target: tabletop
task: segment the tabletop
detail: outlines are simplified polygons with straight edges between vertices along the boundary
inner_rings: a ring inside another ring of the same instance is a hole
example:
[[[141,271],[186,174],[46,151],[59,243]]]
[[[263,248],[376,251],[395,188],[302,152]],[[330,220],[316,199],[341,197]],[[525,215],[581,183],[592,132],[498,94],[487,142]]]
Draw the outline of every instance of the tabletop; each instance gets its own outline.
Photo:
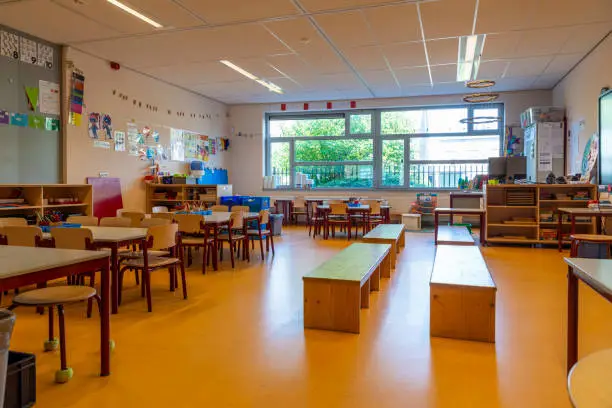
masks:
[[[579,408],[603,408],[612,406],[612,387],[610,387],[610,373],[612,370],[612,349],[608,349],[602,351],[596,352],[585,357],[577,362],[572,369],[568,377],[568,390],[573,406]]]
[[[364,204],[357,206],[349,206],[348,208],[349,212],[351,210],[368,210],[370,209],[370,205]],[[327,205],[319,205],[318,204],[317,209],[325,210],[329,210],[331,206]],[[381,205],[380,208],[383,209],[388,209],[392,207],[388,205],[387,205]]]
[[[92,231],[94,242],[120,242],[132,240],[136,240],[146,238],[147,234],[147,228],[133,228],[115,227],[85,226],[82,228],[86,228]]]
[[[606,259],[567,258],[563,260],[574,270],[574,274],[594,289],[603,295],[609,298],[612,297],[612,260]]]
[[[366,239],[396,239],[404,232],[405,226],[402,224],[381,224],[366,234],[363,238]]]
[[[612,209],[608,208],[601,209],[595,208],[573,208],[565,207],[563,208],[558,208],[557,211],[559,212],[576,215],[589,215],[608,214],[612,215]]]
[[[433,271],[431,276],[430,283],[464,286],[472,286],[488,288],[496,288],[495,284],[489,272],[486,264],[477,246],[438,245],[436,249],[436,253]]]
[[[229,221],[230,217],[232,213],[230,212],[214,212],[210,215],[203,216],[205,223],[223,223]],[[259,213],[255,212],[243,212],[243,219],[255,219],[259,217]]]
[[[448,213],[452,212],[457,213],[469,213],[480,214],[485,213],[485,209],[475,208],[453,208],[439,207],[434,209],[435,212],[444,213]]]
[[[0,274],[0,279],[8,278],[46,270],[61,267],[67,266],[98,259],[108,258],[110,254],[98,251],[73,250],[46,248],[7,246],[0,246]]]
[[[354,243],[321,265],[313,271],[305,275],[304,278],[342,280],[346,281],[359,282],[372,270],[373,266],[378,264],[390,250],[391,245],[387,244],[376,244]]]

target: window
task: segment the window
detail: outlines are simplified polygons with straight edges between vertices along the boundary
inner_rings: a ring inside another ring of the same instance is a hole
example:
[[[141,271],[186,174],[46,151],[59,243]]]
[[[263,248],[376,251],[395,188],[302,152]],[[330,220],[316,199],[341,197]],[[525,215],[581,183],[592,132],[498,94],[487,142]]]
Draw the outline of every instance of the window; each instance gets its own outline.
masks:
[[[267,132],[266,174],[276,176],[276,184],[281,188],[293,188],[297,172],[312,178],[315,188],[457,188],[459,180],[488,173],[488,158],[500,155],[503,131],[503,104],[476,104],[472,105],[410,108],[307,114],[270,114],[266,116]],[[473,119],[479,117],[502,118],[481,124]]]

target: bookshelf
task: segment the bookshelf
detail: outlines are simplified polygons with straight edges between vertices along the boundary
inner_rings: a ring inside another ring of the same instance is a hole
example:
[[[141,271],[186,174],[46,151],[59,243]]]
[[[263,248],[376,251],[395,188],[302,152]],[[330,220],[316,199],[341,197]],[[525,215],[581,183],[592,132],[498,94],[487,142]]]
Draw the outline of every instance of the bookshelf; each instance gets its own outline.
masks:
[[[218,195],[218,187],[228,185],[203,185],[181,184],[157,184],[151,183],[146,185],[146,210],[148,213],[152,212],[152,208],[156,206],[165,206],[172,210],[175,208],[181,207],[187,204],[204,204],[208,205],[217,203]]]
[[[486,230],[485,235],[487,243],[538,244],[558,244],[557,231],[558,221],[556,209],[560,207],[567,207],[586,208],[589,200],[597,199],[597,186],[590,184],[570,184],[564,185],[528,184],[526,185],[486,185],[485,190],[486,220]],[[596,223],[590,219],[575,223],[576,233],[591,234],[596,232]],[[571,226],[569,220],[562,220],[562,234],[569,237]]]
[[[93,198],[91,185],[78,185],[56,184],[48,185],[0,184],[0,217],[17,217],[26,218],[30,224],[37,224],[37,213],[42,214],[50,212],[60,213],[64,218],[70,215],[92,215]]]

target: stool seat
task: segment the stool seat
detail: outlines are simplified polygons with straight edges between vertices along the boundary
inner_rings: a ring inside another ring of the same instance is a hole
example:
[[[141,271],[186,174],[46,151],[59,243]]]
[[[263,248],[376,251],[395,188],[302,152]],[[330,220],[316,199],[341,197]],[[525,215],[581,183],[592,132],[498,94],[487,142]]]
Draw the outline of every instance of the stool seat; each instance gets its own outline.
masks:
[[[37,289],[22,293],[13,298],[13,303],[17,305],[30,306],[50,306],[68,304],[88,300],[96,295],[96,290],[88,286],[81,286],[69,285],[67,286],[60,286]]]
[[[612,388],[610,384],[609,374],[612,369],[612,349],[607,349],[589,355],[578,361],[573,367],[568,376],[568,390],[572,404],[577,408],[602,408],[612,406]]]
[[[148,267],[151,268],[160,268],[160,267],[173,265],[179,263],[179,259],[175,258],[160,257],[154,256],[148,256]],[[123,265],[128,268],[141,268],[141,269],[145,267],[144,262],[144,257],[139,258],[131,259],[124,263]]]
[[[570,238],[574,240],[602,243],[608,243],[608,242],[612,243],[612,235],[608,235],[586,234],[575,234],[570,236]]]
[[[201,237],[182,237],[181,241],[183,245],[190,246],[198,245],[202,245],[202,247],[205,243],[205,240],[203,236]],[[207,243],[212,243],[215,239],[209,238]]]

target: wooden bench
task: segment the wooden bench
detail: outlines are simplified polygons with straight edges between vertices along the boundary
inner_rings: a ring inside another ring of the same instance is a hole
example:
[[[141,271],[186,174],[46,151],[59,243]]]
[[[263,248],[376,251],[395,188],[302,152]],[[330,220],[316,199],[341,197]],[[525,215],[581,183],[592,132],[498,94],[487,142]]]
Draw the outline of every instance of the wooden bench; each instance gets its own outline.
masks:
[[[438,228],[438,232],[437,245],[475,245],[474,240],[467,227],[463,226],[441,226]]]
[[[351,245],[317,268],[303,277],[304,287],[304,328],[343,331],[355,333],[360,333],[360,308],[369,308],[369,292],[379,290],[381,276],[390,276],[390,259],[391,244],[375,244],[357,243]]]
[[[496,286],[490,274],[479,248],[475,246],[437,246],[433,270],[430,282],[430,336],[489,342],[495,342],[495,310]]]
[[[397,255],[401,248],[405,247],[405,228],[403,224],[381,224],[365,235],[362,239],[366,243],[390,244],[392,248],[390,253],[391,259],[391,264],[393,269],[396,262]],[[391,276],[382,276],[386,278]]]
[[[486,231],[485,225],[486,219],[486,212],[484,209],[470,208],[434,208],[434,239],[436,246],[438,243],[438,238],[439,216],[442,215],[448,215],[451,226],[453,223],[453,219],[454,215],[466,215],[479,216],[480,220],[480,242],[484,247],[485,241],[485,235],[484,231]]]

